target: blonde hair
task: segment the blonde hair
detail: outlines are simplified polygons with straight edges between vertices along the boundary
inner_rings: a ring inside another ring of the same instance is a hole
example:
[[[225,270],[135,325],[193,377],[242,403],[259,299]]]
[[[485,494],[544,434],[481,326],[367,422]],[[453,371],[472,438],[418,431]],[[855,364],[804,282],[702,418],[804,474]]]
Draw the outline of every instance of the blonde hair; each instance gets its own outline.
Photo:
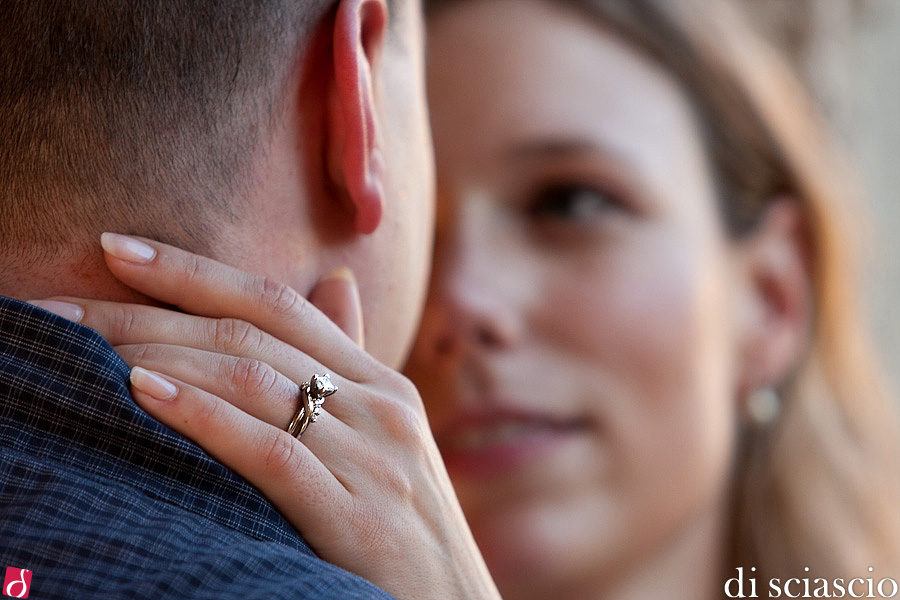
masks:
[[[777,386],[784,408],[777,422],[767,429],[746,429],[734,469],[734,498],[730,554],[725,565],[731,578],[735,567],[755,568],[758,582],[775,578],[876,578],[897,576],[900,536],[900,468],[895,409],[865,333],[856,295],[858,287],[853,224],[862,213],[851,173],[809,98],[785,63],[747,26],[734,5],[712,0],[561,0],[556,3],[574,8],[660,63],[680,83],[694,105],[716,175],[723,218],[734,239],[751,234],[771,199],[788,197],[796,200],[804,216],[813,291],[814,315],[807,349],[788,380]],[[432,1],[433,9],[451,2]]]

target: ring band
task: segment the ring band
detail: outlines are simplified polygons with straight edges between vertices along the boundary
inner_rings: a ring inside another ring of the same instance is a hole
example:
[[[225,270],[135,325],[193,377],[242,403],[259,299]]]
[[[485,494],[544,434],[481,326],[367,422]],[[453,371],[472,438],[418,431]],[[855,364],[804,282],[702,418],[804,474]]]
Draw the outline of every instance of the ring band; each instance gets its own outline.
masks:
[[[300,386],[300,406],[291,421],[287,429],[289,434],[299,439],[310,424],[315,422],[321,413],[321,408],[325,398],[335,393],[338,389],[331,381],[329,374],[322,375],[314,374],[311,379]]]

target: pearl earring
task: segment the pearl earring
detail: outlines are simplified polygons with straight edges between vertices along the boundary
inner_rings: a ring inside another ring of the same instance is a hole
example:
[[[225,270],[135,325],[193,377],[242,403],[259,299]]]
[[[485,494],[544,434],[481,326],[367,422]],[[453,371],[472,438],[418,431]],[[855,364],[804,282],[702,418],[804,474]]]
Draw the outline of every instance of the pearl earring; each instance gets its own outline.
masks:
[[[766,387],[757,390],[752,393],[747,400],[746,405],[746,411],[747,415],[752,422],[758,426],[765,426],[770,424],[779,416],[781,409],[781,400],[776,391],[770,387]]]

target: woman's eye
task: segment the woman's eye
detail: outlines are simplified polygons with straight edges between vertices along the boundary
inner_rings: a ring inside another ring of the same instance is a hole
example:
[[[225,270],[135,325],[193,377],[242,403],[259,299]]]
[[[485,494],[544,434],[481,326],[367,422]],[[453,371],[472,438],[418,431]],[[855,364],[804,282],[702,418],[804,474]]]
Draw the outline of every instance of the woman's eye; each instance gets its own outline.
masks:
[[[602,217],[605,212],[615,207],[616,203],[603,191],[582,185],[572,184],[563,184],[545,187],[534,196],[530,204],[529,211],[534,217],[560,221],[570,221],[580,224],[588,224]]]

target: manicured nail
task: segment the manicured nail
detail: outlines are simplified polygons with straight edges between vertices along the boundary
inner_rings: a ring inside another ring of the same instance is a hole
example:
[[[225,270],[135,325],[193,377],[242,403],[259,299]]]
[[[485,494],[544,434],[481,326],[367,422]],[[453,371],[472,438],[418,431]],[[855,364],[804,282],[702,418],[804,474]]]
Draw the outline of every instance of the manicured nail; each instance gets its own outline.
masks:
[[[132,237],[113,233],[106,232],[101,234],[101,245],[106,252],[115,257],[125,261],[142,264],[150,262],[156,255],[156,250],[151,246]]]
[[[168,401],[174,399],[178,390],[176,386],[156,373],[139,367],[134,367],[131,371],[130,379],[133,386],[138,390],[146,394],[159,401]]]
[[[361,301],[357,281],[352,270],[347,267],[340,267],[323,277],[316,286],[309,299],[327,316],[336,322],[343,331],[362,348],[365,348]]]
[[[27,302],[64,318],[77,323],[83,318],[84,311],[82,307],[76,304],[65,302],[50,300],[31,300]]]
[[[347,267],[340,267],[322,277],[322,281],[337,279],[344,280],[356,285],[356,280],[352,270]]]

